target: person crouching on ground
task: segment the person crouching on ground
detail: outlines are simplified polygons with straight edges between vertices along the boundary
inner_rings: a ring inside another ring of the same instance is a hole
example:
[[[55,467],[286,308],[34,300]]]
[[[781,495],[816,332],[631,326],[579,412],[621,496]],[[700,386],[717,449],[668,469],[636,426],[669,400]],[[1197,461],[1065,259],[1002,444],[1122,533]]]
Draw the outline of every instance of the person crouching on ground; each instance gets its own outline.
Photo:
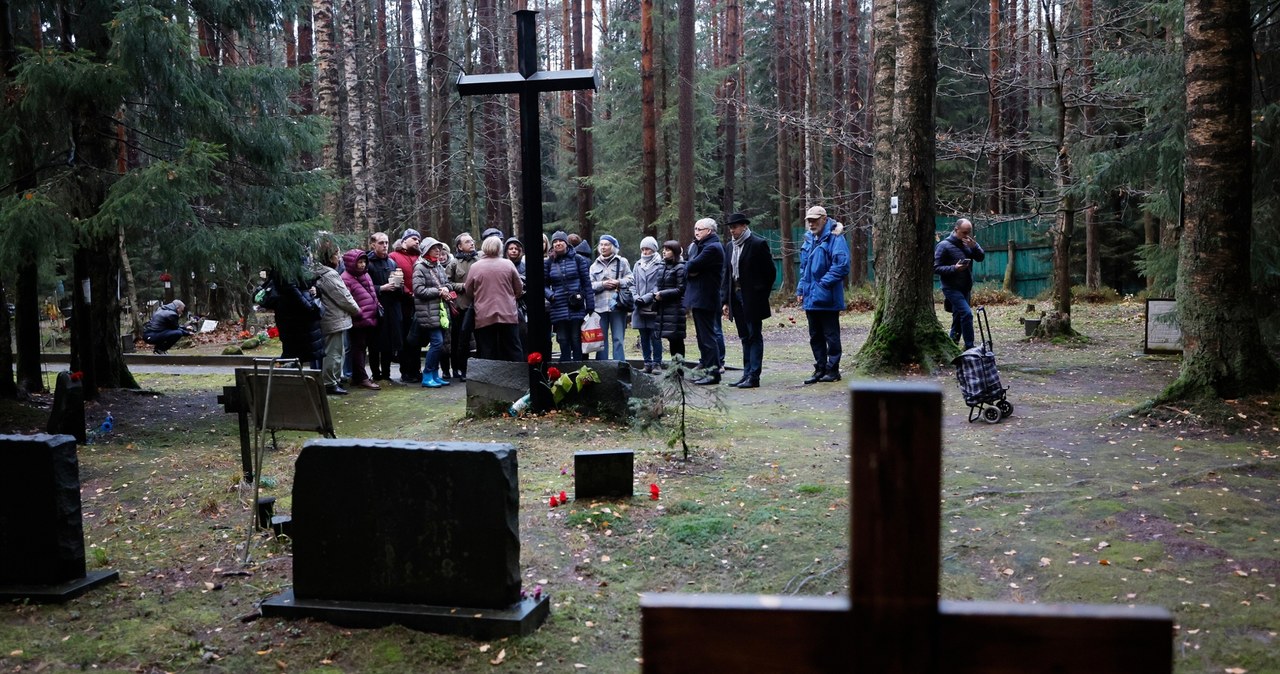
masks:
[[[153,352],[158,355],[164,355],[179,340],[191,333],[180,326],[180,319],[185,310],[185,303],[180,300],[175,300],[159,307],[144,328],[144,341],[154,346]]]

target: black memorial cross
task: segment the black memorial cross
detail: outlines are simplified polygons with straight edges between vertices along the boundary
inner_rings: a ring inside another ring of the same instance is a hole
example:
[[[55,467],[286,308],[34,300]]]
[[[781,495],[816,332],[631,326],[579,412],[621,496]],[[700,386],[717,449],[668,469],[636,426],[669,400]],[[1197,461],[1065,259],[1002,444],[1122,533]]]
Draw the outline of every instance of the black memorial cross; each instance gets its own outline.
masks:
[[[933,385],[864,382],[851,386],[850,596],[807,597],[751,595],[647,594],[640,597],[643,671],[668,673],[737,672],[861,672],[917,674],[1021,674],[1032,671],[1059,674],[1168,674],[1173,668],[1173,621],[1163,608],[1119,605],[1055,605],[978,601],[939,601],[942,393]]]
[[[518,72],[474,75],[460,74],[457,83],[458,94],[464,96],[519,93],[523,218],[520,234],[526,253],[526,287],[529,344],[525,344],[527,352],[539,352],[550,358],[550,326],[543,298],[545,286],[543,259],[539,253],[542,249],[543,224],[540,125],[538,94],[545,92],[599,89],[599,77],[594,69],[559,71],[539,71],[536,48],[536,10],[516,10]],[[535,412],[546,412],[552,405],[550,389],[543,385],[535,367],[530,369],[531,406]]]

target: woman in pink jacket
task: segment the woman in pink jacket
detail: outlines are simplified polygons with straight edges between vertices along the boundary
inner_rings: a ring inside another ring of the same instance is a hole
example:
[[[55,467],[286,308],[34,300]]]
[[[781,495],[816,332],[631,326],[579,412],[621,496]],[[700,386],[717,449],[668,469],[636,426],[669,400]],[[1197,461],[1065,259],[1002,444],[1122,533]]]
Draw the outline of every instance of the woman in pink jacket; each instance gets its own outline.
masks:
[[[367,272],[367,259],[362,249],[351,249],[343,255],[344,269],[341,278],[359,307],[359,314],[352,318],[352,327],[348,334],[352,385],[372,390],[380,390],[380,386],[369,378],[366,368],[366,351],[377,329],[377,321],[381,309],[374,284]]]

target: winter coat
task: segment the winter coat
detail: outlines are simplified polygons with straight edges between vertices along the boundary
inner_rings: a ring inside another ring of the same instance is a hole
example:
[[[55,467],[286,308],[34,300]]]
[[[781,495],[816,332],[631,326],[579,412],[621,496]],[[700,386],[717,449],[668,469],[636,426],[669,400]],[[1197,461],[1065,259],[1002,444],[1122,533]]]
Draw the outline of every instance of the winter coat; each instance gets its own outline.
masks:
[[[684,339],[686,332],[684,297],[686,290],[686,263],[679,261],[663,262],[656,276],[657,327],[662,338],[677,339]]]
[[[385,291],[381,290],[382,286],[388,284],[391,274],[399,267],[391,257],[379,258],[373,251],[366,254],[368,276],[377,292],[378,300],[383,312],[379,320],[379,343],[385,350],[396,351],[401,347],[402,323],[401,301],[405,296],[402,289],[397,288]]]
[[[322,359],[324,351],[324,336],[320,327],[320,319],[324,311],[319,300],[312,295],[307,284],[287,281],[277,274],[273,274],[272,279],[279,293],[279,298],[275,311],[275,320],[280,333],[283,358],[296,358],[307,366]]]
[[[412,277],[415,264],[419,257],[419,255],[413,252],[402,250],[397,250],[389,253],[389,259],[393,260],[398,268],[403,272],[405,283],[402,291],[406,297],[413,298],[412,285]]]
[[[451,289],[459,294],[455,302],[458,310],[464,310],[471,306],[473,299],[465,290],[465,282],[470,269],[479,256],[474,250],[470,254],[458,253],[450,260],[446,267],[446,277],[451,285]]]
[[[800,275],[796,295],[802,299],[804,311],[840,311],[846,308],[843,286],[844,277],[849,274],[849,251],[847,242],[842,236],[831,233],[836,224],[833,219],[828,218],[820,234],[815,236],[812,232],[806,232],[800,258]]]
[[[317,274],[316,283],[317,295],[324,309],[320,324],[322,334],[328,335],[347,330],[352,327],[352,318],[359,315],[360,309],[337,270],[317,263],[313,268],[313,273]]]
[[[626,287],[632,284],[631,276],[632,272],[630,264],[627,259],[616,253],[607,260],[598,256],[591,265],[589,271],[593,291],[595,295],[595,305],[600,312],[613,311],[616,297],[618,291],[606,289],[603,282],[609,279],[616,279],[621,281],[620,287]]]
[[[742,250],[739,256],[739,287],[741,291],[743,304],[742,310],[744,317],[735,316],[731,296],[733,281],[732,257],[734,245],[732,241],[726,246],[726,257],[722,287],[722,296],[726,305],[730,306],[730,320],[741,318],[750,321],[761,321],[771,316],[771,309],[769,299],[776,277],[776,273],[770,248],[766,240],[751,232],[742,245]]]
[[[354,249],[344,254],[344,270],[341,275],[342,280],[359,308],[359,314],[353,318],[353,327],[360,328],[377,326],[380,307],[376,289],[371,278],[367,271],[358,271],[358,259],[364,256],[364,251]]]
[[[972,265],[962,269],[956,266],[959,261],[966,259],[982,262],[985,258],[985,251],[975,242],[974,248],[967,248],[954,233],[937,243],[934,253],[934,273],[940,277],[941,285],[943,289],[960,291],[967,294],[972,288]]]
[[[657,282],[663,266],[663,258],[655,253],[646,260],[643,256],[639,259],[632,269],[632,290],[636,303],[631,319],[632,326],[637,329],[651,329],[657,327],[656,307],[653,296],[658,289]],[[649,303],[644,302],[644,298],[649,298]]]
[[[174,303],[168,303],[161,306],[149,320],[144,329],[144,338],[151,339],[153,335],[179,329],[180,321],[180,315]]]
[[[514,265],[507,258],[480,258],[470,269],[465,283],[467,292],[473,299],[474,321],[475,328],[482,328],[497,324],[513,325],[518,324],[517,299],[524,291],[523,284]]]
[[[413,270],[414,304],[414,319],[420,328],[441,328],[441,314],[442,294],[450,290],[444,265],[430,260],[424,255],[415,265]],[[424,241],[424,249],[428,250],[436,243],[434,239],[429,238]]]
[[[590,262],[586,258],[571,251],[562,256],[553,255],[546,260],[544,271],[545,277],[545,296],[550,302],[549,318],[552,323],[581,320],[589,313],[595,310],[595,294],[591,291]],[[583,308],[571,309],[568,303],[571,296],[578,293],[582,294],[585,304]]]
[[[684,298],[685,306],[690,309],[698,309],[720,311],[722,306],[721,288],[725,257],[724,250],[716,233],[712,232],[700,241],[696,241],[691,245],[689,258],[685,263],[685,271],[687,282]]]

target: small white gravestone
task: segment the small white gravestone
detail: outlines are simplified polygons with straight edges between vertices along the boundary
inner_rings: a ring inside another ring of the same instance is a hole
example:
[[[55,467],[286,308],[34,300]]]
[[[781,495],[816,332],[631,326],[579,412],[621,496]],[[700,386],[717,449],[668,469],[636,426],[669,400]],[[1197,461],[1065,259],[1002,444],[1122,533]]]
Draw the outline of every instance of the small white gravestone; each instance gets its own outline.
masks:
[[[218,325],[218,321],[206,319],[202,321],[199,332],[204,333],[208,333],[214,331]]]
[[[1171,299],[1147,299],[1146,306],[1144,353],[1153,354],[1182,353],[1183,349],[1181,332],[1177,317],[1176,301]]]

